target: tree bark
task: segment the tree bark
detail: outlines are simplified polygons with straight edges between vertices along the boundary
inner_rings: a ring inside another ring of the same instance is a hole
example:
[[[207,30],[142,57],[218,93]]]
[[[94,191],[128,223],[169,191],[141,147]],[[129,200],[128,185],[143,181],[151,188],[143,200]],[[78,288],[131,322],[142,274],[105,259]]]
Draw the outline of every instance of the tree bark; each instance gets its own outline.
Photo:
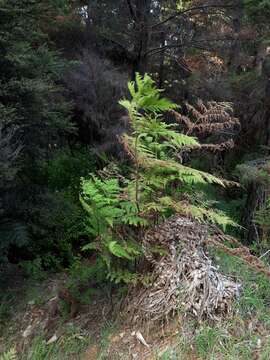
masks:
[[[149,41],[150,31],[149,23],[150,11],[151,0],[135,0],[135,4],[134,19],[135,23],[134,28],[134,36],[135,34],[134,43],[134,58],[132,72],[132,77],[135,77],[136,72],[143,74],[147,71],[147,53]]]
[[[259,226],[255,222],[255,216],[257,211],[260,210],[265,203],[266,199],[266,190],[264,186],[254,181],[249,186],[247,190],[248,196],[246,202],[245,208],[245,212],[243,218],[243,223],[246,230],[245,242],[248,246],[255,242],[259,242],[261,237],[261,230]]]
[[[238,0],[234,11],[233,14],[233,23],[234,39],[231,47],[229,59],[228,64],[228,66],[231,71],[235,71],[238,69],[239,65],[239,57],[241,49],[241,43],[240,36],[242,20],[244,13],[243,1],[242,0]]]
[[[159,74],[159,88],[161,88],[163,87],[164,77],[164,71],[165,53],[165,48],[161,51],[160,56]],[[165,32],[162,32],[161,35],[161,46],[164,47],[165,45]]]

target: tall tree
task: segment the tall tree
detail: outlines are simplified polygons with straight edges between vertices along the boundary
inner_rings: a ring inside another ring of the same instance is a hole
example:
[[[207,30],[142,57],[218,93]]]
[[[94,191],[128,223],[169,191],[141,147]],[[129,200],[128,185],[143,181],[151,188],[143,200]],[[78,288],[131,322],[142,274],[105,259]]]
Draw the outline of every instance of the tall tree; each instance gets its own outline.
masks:
[[[1,53],[0,64],[1,70],[0,81],[1,85],[0,96],[0,128],[5,150],[1,146],[1,150],[6,152],[6,158],[1,160],[1,166],[12,175],[12,186],[8,187],[2,181],[0,190],[3,213],[1,218],[5,224],[17,223],[18,219],[26,223],[28,216],[23,209],[22,202],[34,197],[37,190],[36,178],[39,171],[39,163],[41,159],[46,159],[53,150],[61,144],[63,135],[73,130],[69,117],[69,106],[64,99],[59,86],[60,77],[66,65],[54,50],[50,49],[51,44],[45,32],[54,15],[53,10],[46,1],[28,0],[2,0],[0,8],[0,43]],[[14,162],[20,151],[20,167]],[[20,242],[20,234],[15,238]],[[13,229],[11,224],[10,228],[11,234]],[[0,242],[4,239],[0,236]],[[7,231],[5,226],[5,235]]]

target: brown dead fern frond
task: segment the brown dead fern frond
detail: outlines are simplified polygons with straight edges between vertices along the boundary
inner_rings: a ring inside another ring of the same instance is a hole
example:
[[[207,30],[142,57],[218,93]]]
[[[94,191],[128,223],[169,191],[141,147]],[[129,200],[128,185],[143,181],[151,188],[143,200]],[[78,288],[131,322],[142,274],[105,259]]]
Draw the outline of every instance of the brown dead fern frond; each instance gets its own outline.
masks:
[[[191,136],[197,137],[202,144],[200,150],[203,150],[215,153],[227,151],[234,147],[234,137],[240,132],[240,122],[233,114],[233,107],[232,103],[211,101],[205,103],[200,99],[198,99],[197,103],[193,105],[186,103],[183,108],[184,115],[173,110],[170,113],[172,120],[179,124],[180,130]],[[210,137],[211,139],[211,143],[207,143]],[[195,146],[192,150],[198,150]]]
[[[199,150],[205,150],[213,153],[226,151],[234,148],[234,141],[231,139],[229,140],[219,144],[203,144],[201,145]]]

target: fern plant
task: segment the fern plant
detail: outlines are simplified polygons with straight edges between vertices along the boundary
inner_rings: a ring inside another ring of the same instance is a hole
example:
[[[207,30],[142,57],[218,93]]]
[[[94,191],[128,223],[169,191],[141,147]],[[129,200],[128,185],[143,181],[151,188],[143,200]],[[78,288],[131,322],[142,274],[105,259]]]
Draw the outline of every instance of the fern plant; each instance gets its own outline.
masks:
[[[152,79],[147,74],[143,77],[137,74],[135,81],[128,84],[131,100],[121,100],[120,104],[126,108],[128,112],[133,132],[129,135],[125,134],[122,139],[123,145],[133,161],[128,177],[120,174],[111,174],[105,171],[100,172],[100,176],[92,174],[89,179],[82,180],[82,188],[80,196],[81,203],[87,214],[85,227],[91,241],[83,247],[83,251],[92,251],[107,265],[107,278],[116,283],[145,283],[146,275],[142,276],[136,272],[135,264],[137,259],[143,255],[140,245],[140,228],[156,221],[160,217],[169,216],[175,212],[187,214],[202,220],[208,217],[209,221],[232,225],[232,221],[221,213],[215,212],[193,199],[195,193],[201,191],[201,186],[210,183],[226,186],[228,182],[212,175],[184,165],[179,160],[179,154],[186,147],[201,146],[196,138],[175,131],[175,124],[169,125],[163,121],[162,112],[177,109],[177,105],[166,99],[161,97],[161,90],[156,88]]]
[[[186,148],[200,147],[198,140],[194,137],[183,134],[176,131],[177,124],[165,124],[161,112],[168,111],[179,107],[170,101],[161,97],[162,90],[156,88],[154,82],[147,74],[143,77],[137,73],[135,81],[128,84],[131,100],[121,100],[120,104],[127,109],[133,130],[132,135],[124,135],[123,140],[125,148],[134,162],[133,180],[129,184],[129,193],[137,205],[138,210],[145,215],[153,213],[160,215],[175,211],[195,214],[195,205],[188,207],[186,199],[190,203],[189,193],[199,192],[201,186],[208,183],[226,186],[231,183],[213,175],[184,165],[179,161],[181,152]],[[207,207],[197,207],[196,217],[203,219],[208,216],[211,221],[221,223],[223,227],[226,222],[231,225],[232,221],[218,212],[215,217],[212,211],[207,212]],[[183,197],[183,188],[185,193]]]
[[[82,248],[85,251],[93,250],[99,253],[102,259],[106,263],[109,275],[113,265],[117,263],[116,258],[128,261],[133,261],[141,254],[140,247],[131,239],[125,239],[119,235],[121,234],[120,227],[123,225],[142,226],[146,225],[146,220],[139,216],[136,206],[126,198],[124,191],[120,186],[118,179],[114,178],[105,180],[100,179],[94,175],[89,179],[82,181],[82,191],[80,197],[82,205],[88,215],[86,222],[86,230],[93,240]]]
[[[0,356],[0,360],[16,360],[18,359],[16,351],[13,347],[12,349],[11,349],[3,354],[3,355]]]

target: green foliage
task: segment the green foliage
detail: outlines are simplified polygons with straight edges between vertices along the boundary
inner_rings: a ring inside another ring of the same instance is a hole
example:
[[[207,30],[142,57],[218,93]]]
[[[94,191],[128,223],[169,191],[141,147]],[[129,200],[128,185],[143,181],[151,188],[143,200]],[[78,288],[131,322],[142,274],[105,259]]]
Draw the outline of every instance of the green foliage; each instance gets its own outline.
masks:
[[[268,0],[244,0],[244,5],[247,11],[248,16],[254,21],[267,21],[269,17],[270,13],[270,1]]]
[[[137,113],[141,110],[150,113],[156,113],[170,110],[178,108],[178,105],[174,104],[169,100],[165,98],[161,97],[162,90],[155,87],[153,79],[146,73],[143,77],[137,72],[135,82],[132,81],[128,83],[128,88],[132,97],[131,101],[127,100],[121,100],[120,104],[127,109],[129,113],[132,117],[134,116],[132,125],[135,126],[134,121],[139,114]]]
[[[102,180],[93,175],[91,179],[82,181],[81,203],[88,216],[86,220],[86,230],[90,237],[94,240],[83,247],[84,251],[94,250],[98,252],[110,271],[113,262],[112,257],[120,258],[126,260],[135,260],[140,254],[140,250],[138,246],[130,240],[124,239],[115,234],[117,227],[126,224],[136,226],[146,224],[145,220],[139,216],[136,206],[131,201],[124,199],[124,191],[120,187],[118,179],[114,179]]]
[[[133,225],[144,225],[145,221],[140,217],[136,208],[133,203],[126,199],[124,190],[120,187],[118,179],[113,178],[106,180],[102,180],[93,175],[91,180],[82,180],[82,187],[81,202],[84,208],[90,214],[88,232],[95,236],[101,236],[108,229],[123,223]]]
[[[60,191],[68,188],[77,192],[80,185],[80,177],[88,175],[89,172],[95,168],[95,164],[93,159],[88,151],[84,150],[75,150],[71,152],[67,149],[62,149],[57,153],[45,164],[44,169],[45,174],[41,174],[47,177],[48,181],[48,185],[50,189]]]
[[[107,271],[106,278],[115,283],[129,283],[146,282],[146,278],[134,271],[135,260],[142,256],[142,250],[137,238],[140,228],[151,224],[159,218],[169,216],[176,212],[190,215],[202,221],[217,223],[223,227],[236,225],[231,219],[220,211],[214,211],[203,205],[199,206],[195,194],[201,190],[201,186],[210,183],[226,186],[230,183],[215,176],[181,164],[178,160],[178,153],[186,147],[200,146],[195,138],[174,131],[175,125],[169,125],[164,122],[160,112],[176,108],[176,105],[160,96],[161,90],[156,88],[152,79],[146,74],[143,78],[137,73],[135,82],[129,82],[131,100],[124,100],[119,103],[128,110],[132,128],[132,135],[123,135],[123,144],[133,161],[130,171],[124,176],[116,171],[112,177],[108,173],[103,178],[93,174],[87,179],[82,180],[80,199],[82,206],[86,213],[85,226],[90,242],[83,246],[83,251],[91,252],[96,259],[97,263],[93,265],[93,271],[100,262],[106,265]]]
[[[259,246],[260,248],[260,252],[263,252],[268,251],[270,242],[270,198],[268,198],[264,204],[262,204],[261,208],[257,210],[254,216],[254,222],[259,226],[260,232],[260,242]]]
[[[97,291],[97,286],[101,284],[106,281],[106,267],[104,262],[99,258],[98,258],[90,263],[79,258],[76,258],[70,267],[68,273],[69,275],[67,283],[68,288],[73,297],[81,303],[85,304],[89,304],[91,302],[93,294]]]
[[[58,270],[63,266],[67,266],[72,262],[74,254],[74,246],[85,233],[83,221],[83,212],[79,205],[79,201],[69,191],[63,192],[46,192],[38,197],[35,204],[31,209],[31,221],[29,221],[28,227],[31,237],[36,241],[31,241],[31,245],[23,248],[30,258],[33,259],[40,257],[42,261],[42,265],[45,269]]]
[[[15,348],[11,349],[3,354],[2,356],[1,354],[0,360],[16,360],[18,359],[17,354],[15,349],[13,349]]]
[[[0,301],[0,333],[1,335],[5,327],[6,322],[7,322],[13,313],[12,308],[13,310],[14,304],[14,295],[13,295],[9,293],[4,293],[6,294],[1,294]]]
[[[20,266],[27,277],[29,277],[35,280],[41,280],[45,278],[46,276],[44,271],[42,267],[42,262],[41,258],[36,258],[36,259],[31,261],[29,260],[22,261],[20,262]]]
[[[257,183],[258,185],[262,185],[267,188],[270,188],[270,180],[269,175],[270,163],[268,162],[267,162],[261,166],[254,161],[249,163],[239,164],[236,168],[237,173],[239,174],[240,180],[243,185],[248,185],[252,183]]]
[[[73,262],[74,249],[85,235],[84,220],[83,210],[81,208],[78,194],[80,183],[80,177],[87,174],[95,165],[89,153],[83,150],[75,150],[71,153],[67,148],[59,151],[48,161],[41,161],[41,169],[36,181],[40,183],[45,190],[35,198],[35,202],[28,212],[31,214],[27,229],[31,237],[34,241],[28,246],[27,251],[32,259],[36,257],[42,259],[42,265],[45,269],[58,270],[63,266],[68,266]]]
[[[178,106],[169,101],[160,98],[160,90],[156,88],[151,78],[147,74],[143,78],[137,74],[136,79],[136,83],[130,82],[129,85],[131,100],[124,100],[119,103],[128,110],[133,132],[131,136],[125,135],[123,141],[126,148],[134,161],[134,167],[133,180],[129,184],[129,194],[138,207],[144,214],[155,213],[159,215],[170,215],[172,210],[179,212],[187,212],[187,205],[181,207],[181,192],[183,188],[186,195],[195,193],[199,191],[201,186],[209,183],[224,186],[230,185],[230,183],[213,175],[182,164],[179,160],[179,155],[185,148],[200,147],[198,141],[193,137],[179,133],[174,130],[175,124],[168,125],[164,122],[162,117],[159,112],[164,111],[168,111]],[[220,212],[215,214],[211,210],[207,216],[212,221],[218,223],[222,226],[231,225],[235,224],[231,220]],[[201,208],[195,203],[188,211],[195,213],[196,209],[196,218],[203,219],[207,213],[207,207]],[[188,201],[191,203],[191,196]],[[156,101],[157,105],[153,105]]]
[[[205,221],[205,220],[210,223],[217,224],[221,227],[223,231],[227,231],[229,227],[239,227],[239,226],[236,222],[232,220],[232,218],[225,213],[217,210],[218,209],[210,209],[206,207],[201,207],[194,205],[189,205],[187,209],[191,216],[196,219],[200,221]]]
[[[5,255],[12,249],[26,248],[26,241],[30,252],[37,248],[35,241],[39,242],[38,223],[39,218],[35,218],[37,208],[42,209],[42,203],[37,204],[37,199],[48,190],[40,187],[38,176],[41,170],[41,163],[47,160],[60,145],[66,135],[74,132],[74,127],[70,119],[70,105],[63,96],[63,90],[59,84],[64,73],[69,67],[68,61],[62,60],[57,52],[53,50],[45,30],[44,24],[48,24],[53,16],[52,9],[48,7],[44,1],[31,0],[31,1],[2,0],[0,8],[0,42],[1,54],[0,63],[1,69],[0,82],[1,86],[0,95],[0,141],[1,153],[0,160],[1,212],[3,212],[0,224],[0,256]],[[19,259],[22,252],[13,250],[13,256]]]
[[[15,349],[11,349],[11,350],[3,354],[0,359],[3,360],[16,360],[18,359]]]
[[[18,248],[25,246],[30,240],[30,235],[26,225],[22,223],[18,222],[14,222],[13,220],[9,219],[3,219],[0,225],[0,257],[2,265],[7,261],[8,250],[11,245],[15,246]]]
[[[265,231],[270,231],[270,199],[267,199],[267,200],[261,209],[257,211],[256,215],[255,216],[255,222],[261,226]]]
[[[137,274],[128,270],[125,270],[120,269],[116,270],[113,270],[109,272],[107,278],[112,282],[116,284],[125,284],[129,285],[131,284],[135,285],[141,280]]]
[[[123,212],[121,208],[118,204],[120,200],[120,196],[121,190],[117,179],[111,179],[104,181],[100,179],[93,175],[91,180],[83,180],[82,185],[82,191],[81,202],[84,208],[90,215],[89,220],[89,225],[88,230],[92,235],[97,236],[101,236],[110,227],[117,224],[121,218],[123,214]]]

